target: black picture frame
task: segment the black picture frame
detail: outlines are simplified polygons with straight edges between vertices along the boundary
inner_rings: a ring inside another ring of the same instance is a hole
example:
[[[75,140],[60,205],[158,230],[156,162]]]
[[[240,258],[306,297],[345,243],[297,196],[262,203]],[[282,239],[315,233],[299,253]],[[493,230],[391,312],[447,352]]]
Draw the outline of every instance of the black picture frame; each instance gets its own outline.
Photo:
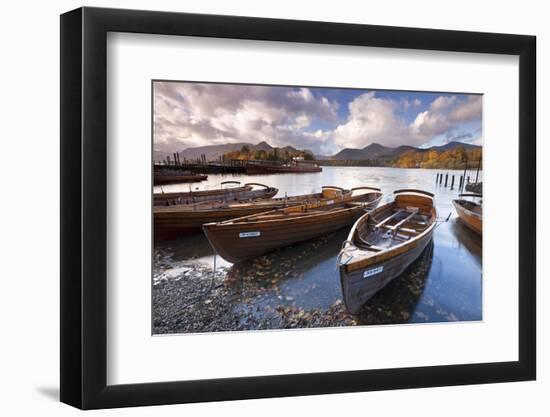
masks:
[[[94,8],[85,7],[61,15],[61,242],[61,401],[79,408],[86,409],[337,393],[532,380],[536,378],[536,93],[536,38],[532,36],[289,20]],[[506,362],[267,376],[107,386],[107,317],[106,306],[107,182],[106,41],[108,32],[120,32],[328,44],[514,55],[519,56],[519,293],[519,361]]]

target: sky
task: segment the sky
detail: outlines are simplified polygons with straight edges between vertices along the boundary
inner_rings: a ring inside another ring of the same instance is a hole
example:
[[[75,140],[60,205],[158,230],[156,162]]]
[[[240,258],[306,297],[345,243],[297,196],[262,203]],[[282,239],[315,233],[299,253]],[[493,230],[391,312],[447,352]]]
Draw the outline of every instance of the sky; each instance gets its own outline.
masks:
[[[482,145],[482,95],[473,95],[449,93],[433,93],[363,89],[273,86],[155,81],[153,86],[154,150],[160,153],[170,153],[192,147],[240,142],[257,143],[264,141],[273,146],[292,146],[298,149],[309,149],[317,155],[332,155],[345,148],[362,148],[374,142],[391,147],[406,145],[425,147],[456,141]]]

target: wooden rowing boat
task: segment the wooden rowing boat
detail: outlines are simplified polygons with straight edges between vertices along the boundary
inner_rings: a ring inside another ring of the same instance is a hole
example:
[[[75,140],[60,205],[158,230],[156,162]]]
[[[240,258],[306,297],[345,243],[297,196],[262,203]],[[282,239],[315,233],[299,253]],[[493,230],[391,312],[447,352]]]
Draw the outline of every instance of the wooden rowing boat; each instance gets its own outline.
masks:
[[[462,199],[453,200],[453,204],[462,223],[470,229],[481,236],[482,234],[482,206],[481,202],[478,203],[473,201]],[[482,194],[476,194],[472,193],[470,194],[460,194],[459,197],[472,197],[481,198]]]
[[[236,201],[253,200],[273,197],[277,193],[277,189],[263,184],[255,183],[248,183],[242,186],[230,187],[223,187],[230,184],[240,185],[239,181],[225,181],[220,184],[221,188],[206,190],[201,190],[185,192],[154,193],[154,206],[165,206],[185,204],[193,204],[206,201],[221,201],[225,202]],[[259,186],[261,189],[253,189],[254,186]]]
[[[398,276],[417,259],[431,240],[436,221],[436,210],[432,194],[423,190],[396,190],[394,201],[379,207],[358,219],[351,230],[338,257],[338,264],[344,303],[350,313],[357,314],[365,303],[377,292]]]
[[[189,173],[184,173],[180,171],[174,171],[167,170],[160,172],[154,172],[154,185],[161,185],[179,183],[199,182],[207,179],[209,177],[206,175],[197,174]]]
[[[339,187],[325,186],[320,193],[278,198],[258,200],[247,200],[231,202],[208,201],[192,204],[160,207],[154,207],[154,234],[155,240],[169,239],[184,234],[201,230],[202,225],[206,223],[218,222],[282,208],[323,201],[329,204],[344,202],[362,202],[367,203],[369,207],[375,207],[381,199],[380,190],[372,187],[359,187],[349,190],[345,190]]]
[[[285,208],[217,223],[208,223],[203,225],[203,229],[214,250],[227,261],[235,263],[262,255],[283,247],[324,235],[348,226],[365,213],[364,203],[332,202],[322,201],[314,203]]]

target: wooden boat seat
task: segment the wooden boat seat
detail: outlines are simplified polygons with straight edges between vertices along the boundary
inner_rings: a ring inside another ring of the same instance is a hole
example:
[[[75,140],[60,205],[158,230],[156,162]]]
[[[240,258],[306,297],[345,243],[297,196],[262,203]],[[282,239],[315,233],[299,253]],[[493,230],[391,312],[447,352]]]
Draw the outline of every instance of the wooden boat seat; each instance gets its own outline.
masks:
[[[399,230],[400,231],[413,234],[420,234],[421,232],[422,231],[417,231],[419,230],[404,227],[400,227]]]
[[[396,224],[391,226],[384,226],[387,228],[395,232],[396,231],[403,225],[412,219],[418,212],[418,208],[415,208],[408,216],[401,220]]]
[[[391,220],[401,213],[405,211],[405,210],[400,209],[393,213],[389,216],[385,218],[372,227],[374,227],[374,229],[377,229],[384,225]]]
[[[402,241],[408,241],[411,237],[412,236],[406,235],[404,235],[397,233],[393,236],[394,239]]]

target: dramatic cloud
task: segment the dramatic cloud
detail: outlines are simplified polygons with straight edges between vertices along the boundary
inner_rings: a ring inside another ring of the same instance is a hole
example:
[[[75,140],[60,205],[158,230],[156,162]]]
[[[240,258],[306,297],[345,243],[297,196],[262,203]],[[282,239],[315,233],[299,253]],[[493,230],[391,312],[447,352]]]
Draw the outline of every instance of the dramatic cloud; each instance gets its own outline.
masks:
[[[338,123],[337,113],[338,103],[323,97],[316,97],[308,88],[278,88],[258,86],[159,82],[154,85],[154,124],[155,150],[173,149],[174,144],[179,143],[179,148],[236,142],[248,142],[255,143],[265,140],[274,146],[319,147],[315,142],[326,139],[325,135],[315,134],[307,130],[314,120],[329,123]]]
[[[474,120],[481,120],[481,96],[467,96],[461,99],[455,96],[441,96],[432,101],[428,109],[418,113],[412,122],[408,123],[397,112],[399,103],[392,99],[376,97],[375,91],[360,95],[349,104],[349,116],[346,122],[335,129],[334,134],[335,143],[342,147],[353,147],[360,148],[374,142],[393,147],[405,144],[416,146],[424,144],[458,126],[462,123]]]
[[[478,141],[481,136],[481,131],[473,135],[466,129],[481,126],[482,97],[478,95],[441,95],[436,97],[419,93],[386,93],[382,95],[372,90],[358,95],[357,91],[341,90],[337,99],[326,90],[319,89],[199,83],[155,82],[154,87],[154,150],[158,153],[169,153],[189,147],[238,142],[257,143],[264,140],[274,146],[291,146],[311,149],[314,153],[329,154],[346,147],[362,148],[373,142],[389,146],[426,144],[433,140],[453,140]]]
[[[407,127],[402,119],[397,116],[396,112],[399,104],[395,100],[377,98],[374,91],[360,95],[349,104],[349,116],[347,122],[337,127],[334,132],[334,142],[341,147],[356,148],[360,148],[373,142],[377,142],[382,144],[397,143],[402,144],[401,138],[406,135]]]

